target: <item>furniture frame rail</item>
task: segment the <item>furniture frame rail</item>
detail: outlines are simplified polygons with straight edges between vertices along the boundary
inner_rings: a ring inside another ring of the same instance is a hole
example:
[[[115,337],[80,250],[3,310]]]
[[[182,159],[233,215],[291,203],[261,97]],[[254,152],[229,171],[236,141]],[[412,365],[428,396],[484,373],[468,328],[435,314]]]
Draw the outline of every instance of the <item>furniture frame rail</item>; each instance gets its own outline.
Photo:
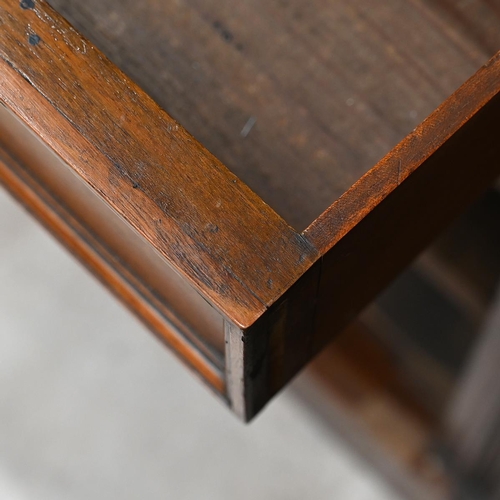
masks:
[[[500,54],[490,61],[304,231],[299,234],[255,194],[42,0],[24,1],[0,0],[0,102],[4,119],[0,121],[0,180],[74,253],[211,385],[243,420],[249,420],[455,217],[500,174],[497,122],[500,115]],[[104,207],[99,216],[86,215],[90,209],[78,205],[76,196],[65,194],[66,185],[56,182],[60,174],[47,178],[54,163],[73,176],[75,191],[82,190]],[[128,236],[107,238],[107,231],[120,225]],[[51,158],[44,164],[33,152],[38,148]],[[98,227],[101,215],[108,230]]]

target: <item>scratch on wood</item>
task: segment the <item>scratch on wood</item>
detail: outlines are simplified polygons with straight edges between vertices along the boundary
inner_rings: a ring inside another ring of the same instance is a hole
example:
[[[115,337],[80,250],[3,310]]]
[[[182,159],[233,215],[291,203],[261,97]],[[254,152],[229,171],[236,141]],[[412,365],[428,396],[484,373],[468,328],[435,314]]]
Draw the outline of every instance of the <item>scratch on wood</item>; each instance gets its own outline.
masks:
[[[241,137],[246,138],[254,126],[256,122],[256,118],[252,115],[247,121],[240,133]]]

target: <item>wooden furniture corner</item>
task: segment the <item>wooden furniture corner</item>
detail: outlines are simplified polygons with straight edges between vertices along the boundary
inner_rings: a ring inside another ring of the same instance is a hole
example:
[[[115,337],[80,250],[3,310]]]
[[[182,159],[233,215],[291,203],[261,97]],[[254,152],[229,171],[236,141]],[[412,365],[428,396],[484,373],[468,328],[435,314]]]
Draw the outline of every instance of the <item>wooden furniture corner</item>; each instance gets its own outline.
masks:
[[[296,230],[184,129],[60,15],[42,0],[0,0],[0,179],[6,188],[163,340],[244,420],[249,420],[383,289],[455,216],[493,182],[500,170],[497,122],[500,115],[500,55],[495,56],[377,164],[361,177],[304,230]]]

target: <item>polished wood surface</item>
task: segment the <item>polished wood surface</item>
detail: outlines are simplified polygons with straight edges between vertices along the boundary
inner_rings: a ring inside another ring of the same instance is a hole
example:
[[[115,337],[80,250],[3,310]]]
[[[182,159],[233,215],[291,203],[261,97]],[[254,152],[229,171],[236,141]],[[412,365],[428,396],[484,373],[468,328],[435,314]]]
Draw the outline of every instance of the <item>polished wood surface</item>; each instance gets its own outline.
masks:
[[[500,48],[500,8],[497,2],[445,0],[312,0],[266,0],[235,2],[227,0],[143,0],[50,0],[51,4],[82,32],[266,202],[298,230],[304,229],[439,105]]]
[[[468,4],[485,7],[469,29],[469,37],[459,37],[466,25],[450,23],[454,9],[413,1],[403,7],[379,5],[367,25],[364,2],[320,5],[325,9],[293,17],[299,4],[282,2],[279,8],[286,22],[269,30],[264,17],[244,4],[233,12],[220,3],[220,15],[241,15],[256,31],[241,47],[229,20],[211,20],[196,3],[149,2],[145,5],[126,3],[136,24],[124,24],[115,4],[114,14],[106,17],[97,3],[91,13],[71,2],[58,8],[75,8],[91,37],[106,33],[99,46],[116,48],[136,68],[138,81],[155,71],[170,75],[173,68],[158,56],[165,52],[179,61],[178,75],[186,63],[198,62],[183,52],[190,35],[212,58],[206,64],[221,78],[240,73],[235,56],[263,61],[262,86],[249,91],[245,82],[235,77],[223,92],[228,101],[240,102],[235,87],[251,93],[275,117],[262,129],[283,161],[265,175],[241,160],[243,181],[212,155],[101,53],[42,0],[23,2],[0,0],[0,102],[83,182],[126,225],[185,282],[180,288],[192,288],[215,312],[204,317],[224,318],[223,337],[216,333],[216,347],[223,355],[224,381],[213,377],[211,383],[223,390],[233,409],[244,419],[251,419],[330,339],[341,331],[417,254],[500,173],[499,150],[495,125],[500,114],[500,56],[495,57],[370,170],[357,161],[370,148],[367,130],[372,130],[377,144],[389,147],[387,128],[400,127],[398,105],[430,95],[440,101],[465,73],[470,74],[489,49],[477,40],[476,31],[496,18],[496,10],[475,1]],[[218,137],[231,156],[237,144],[251,146],[258,158],[242,149],[242,157],[263,167],[270,148],[259,141],[262,120],[244,122],[236,143],[228,140],[222,127],[206,120],[207,113],[229,124],[232,113],[206,84],[200,96],[176,79],[177,99],[166,92],[168,102],[189,110],[186,123],[197,114],[206,133]],[[325,92],[319,92],[315,57],[330,46],[318,30],[291,44],[300,25],[311,28],[307,14],[331,27],[333,10],[341,21],[332,41],[346,41],[349,34],[356,59],[332,69],[327,63],[319,73],[344,68],[336,95],[345,100],[342,84],[357,93],[352,106],[360,112],[352,122],[332,107],[333,89],[325,79]],[[317,128],[325,109],[335,130],[329,140],[344,133],[353,164],[341,159],[343,167],[316,152],[323,135]],[[254,172],[265,191],[276,185],[292,210],[286,216],[297,228],[311,222],[305,231],[297,232],[266,203],[274,196],[261,198],[244,183],[246,172]],[[131,306],[140,314],[144,305],[158,300],[168,309],[168,297],[158,297],[158,275],[152,262],[144,262],[141,274],[149,297]],[[301,97],[316,96],[305,114],[301,100],[280,101],[295,93],[282,83],[271,91],[264,84],[272,67],[291,85],[299,85]],[[426,63],[402,58],[396,42],[409,32],[419,58],[427,54]],[[35,173],[36,159],[18,160],[12,139],[3,145],[14,164]],[[178,313],[183,324],[192,324],[198,309],[193,301]],[[299,67],[311,60],[310,79],[303,76],[294,82],[290,67]],[[5,181],[28,206],[32,195],[21,189],[23,181]],[[136,51],[123,49],[126,38],[143,40]],[[61,183],[53,182],[53,198],[64,200]],[[277,112],[275,107],[300,113],[295,121]],[[319,165],[304,160],[305,151],[322,158]],[[319,216],[321,200],[328,191],[330,206]],[[71,248],[82,243],[75,234],[63,240]],[[101,247],[105,238],[95,236],[89,249]],[[290,47],[291,59],[273,51]],[[278,6],[270,2],[261,12],[270,12]],[[367,121],[360,129],[354,126],[363,115]],[[105,268],[93,265],[96,274],[103,276]],[[432,74],[432,86],[421,74]],[[160,43],[167,32],[173,41]],[[299,124],[313,132],[292,129]],[[43,195],[36,213],[43,213]],[[86,222],[83,210],[77,223]],[[370,91],[364,86],[377,79]],[[62,222],[54,231],[66,230]]]
[[[92,241],[100,241],[96,252],[110,266],[116,265],[121,280],[125,282],[132,280],[135,286],[139,283],[138,301],[152,301],[159,317],[164,316],[165,326],[154,329],[175,347],[183,342],[171,336],[172,330],[186,338],[194,350],[201,352],[192,359],[203,358],[213,368],[201,367],[201,372],[213,371],[222,374],[224,367],[224,321],[220,314],[175,273],[168,263],[157,254],[124,220],[117,218],[108,205],[87,185],[33,133],[8,110],[0,105],[0,146],[9,151],[10,160],[5,163],[0,177],[13,194],[23,201],[23,197],[17,191],[15,183],[21,183],[23,178],[29,179],[34,194],[41,193],[42,199],[51,199],[51,207],[46,207],[47,211],[61,212],[60,223],[70,225],[67,229],[60,228],[55,232],[58,238],[64,230],[73,231],[76,240],[82,239],[87,240],[90,233]],[[120,288],[114,282],[119,278],[107,279],[105,274],[104,279],[114,291]],[[47,215],[36,210],[34,205],[31,209],[43,220],[47,220]],[[78,248],[88,246],[88,241],[75,242]],[[7,162],[16,177],[7,175]],[[71,226],[75,220],[80,221],[76,228]],[[197,312],[196,316],[189,313],[194,307]],[[122,283],[122,287],[128,289],[131,285]],[[149,315],[139,313],[140,318]],[[168,303],[168,308],[159,305]],[[142,305],[140,311],[147,309]]]
[[[250,326],[307,268],[316,252],[305,239],[296,233],[257,196],[150,99],[143,91],[128,79],[101,54],[43,2],[35,2],[32,9],[24,9],[15,1],[1,0],[0,63],[2,78],[1,99],[126,220],[183,276],[229,319],[242,327]],[[29,37],[36,34],[36,43]]]
[[[259,386],[260,401],[267,400],[338,333],[342,331],[432,240],[491,184],[500,173],[499,150],[496,124],[500,115],[500,53],[444,103],[313,223],[303,234],[321,251],[322,259],[306,273],[268,313],[268,335],[259,339],[255,336],[254,361],[266,375],[261,378],[253,376],[252,383]],[[273,343],[272,339],[284,328],[288,332],[301,331],[298,335],[287,333],[294,341],[293,354],[282,347],[291,341]],[[282,364],[281,377],[277,377],[271,367]],[[297,303],[302,303],[303,315],[296,317]],[[311,287],[310,280],[316,280],[316,287]],[[308,290],[315,289],[312,298]]]
[[[474,201],[499,174],[498,149],[496,123],[500,114],[500,56],[497,56],[465,84],[336,203],[310,226],[306,233],[318,248],[328,249],[324,255],[315,330],[319,340],[324,333],[324,342],[328,339],[330,330],[345,327],[346,311],[350,310],[353,318],[364,306],[366,297],[375,295],[380,289],[378,284],[394,277],[466,207]],[[342,289],[335,290],[334,283],[343,283]],[[334,304],[343,311],[342,315],[336,314]],[[368,241],[370,248],[362,248]],[[354,279],[354,268],[359,279]],[[357,218],[361,222],[353,226]]]

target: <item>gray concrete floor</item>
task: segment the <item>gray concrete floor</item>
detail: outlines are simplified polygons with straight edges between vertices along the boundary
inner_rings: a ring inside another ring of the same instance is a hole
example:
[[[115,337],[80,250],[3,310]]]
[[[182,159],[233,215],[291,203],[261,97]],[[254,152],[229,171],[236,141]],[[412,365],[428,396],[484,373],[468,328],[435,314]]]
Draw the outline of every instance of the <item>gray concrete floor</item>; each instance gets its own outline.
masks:
[[[398,498],[382,480],[338,439],[320,427],[288,390],[279,396],[252,425],[244,426],[92,277],[0,189],[0,500],[96,500],[105,499],[246,500],[305,500],[335,499],[392,500]]]

